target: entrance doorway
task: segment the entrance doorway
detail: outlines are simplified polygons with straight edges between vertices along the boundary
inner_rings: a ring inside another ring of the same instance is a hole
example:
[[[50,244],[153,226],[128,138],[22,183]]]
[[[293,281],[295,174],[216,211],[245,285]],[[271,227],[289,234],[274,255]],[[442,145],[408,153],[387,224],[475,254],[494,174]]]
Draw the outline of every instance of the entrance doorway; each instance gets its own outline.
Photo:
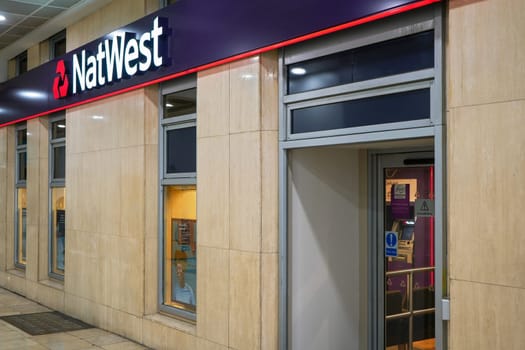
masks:
[[[378,253],[378,300],[384,307],[378,307],[378,332],[384,343],[379,348],[390,350],[435,350],[435,281],[436,277],[435,264],[435,236],[434,203],[435,192],[434,177],[434,162],[433,153],[425,152],[406,153],[383,155],[378,156],[377,221],[378,246],[382,248]]]

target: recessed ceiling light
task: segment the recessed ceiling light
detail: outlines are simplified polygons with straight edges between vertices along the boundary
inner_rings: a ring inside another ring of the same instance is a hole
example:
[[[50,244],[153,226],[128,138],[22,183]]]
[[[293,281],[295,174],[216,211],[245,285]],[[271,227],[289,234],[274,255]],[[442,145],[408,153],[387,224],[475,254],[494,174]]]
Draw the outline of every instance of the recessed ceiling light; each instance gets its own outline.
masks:
[[[174,107],[174,105],[170,103],[166,103],[166,105],[165,106],[169,108]]]
[[[5,21],[6,19],[6,17],[2,15],[0,15],[0,21]]]
[[[303,68],[299,67],[295,67],[291,69],[290,72],[295,75],[302,75],[306,74],[306,70]]]
[[[67,127],[63,124],[58,124],[57,127],[60,128],[64,128]]]
[[[104,117],[99,115],[96,115],[92,116],[92,119],[96,120],[100,120],[104,119]]]

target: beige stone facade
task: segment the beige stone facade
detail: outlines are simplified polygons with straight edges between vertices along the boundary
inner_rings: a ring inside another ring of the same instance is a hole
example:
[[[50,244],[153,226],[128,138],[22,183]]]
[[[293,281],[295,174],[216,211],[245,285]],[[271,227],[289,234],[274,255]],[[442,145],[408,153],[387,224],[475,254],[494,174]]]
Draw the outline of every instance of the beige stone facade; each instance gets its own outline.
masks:
[[[27,221],[27,263],[25,271],[14,266],[15,169],[15,125],[0,128],[0,285],[42,304],[155,349],[196,349],[213,350],[278,349],[279,331],[287,326],[279,323],[279,191],[278,132],[279,126],[278,51],[272,51],[198,72],[197,76],[197,195],[198,249],[197,263],[198,303],[195,323],[158,312],[159,267],[159,85],[153,85],[66,110],[67,135],[66,146],[67,240],[65,281],[49,278],[49,117],[28,120]],[[525,132],[525,3],[521,0],[450,1],[444,3],[444,73],[446,121],[446,222],[447,239],[444,280],[451,307],[451,321],[445,322],[447,350],[522,349],[525,342],[525,235],[521,231],[524,223]],[[157,0],[118,0],[67,28],[68,51],[157,10]],[[47,61],[49,47],[43,43],[28,49],[29,69]],[[364,223],[367,219],[367,187],[359,187],[358,215]],[[365,185],[367,153],[365,146],[358,151],[360,183]],[[368,283],[368,276],[360,269],[359,284]],[[9,77],[15,76],[15,62],[9,61]],[[363,338],[367,333],[367,319],[360,322]],[[369,311],[364,303],[359,306],[361,315]],[[359,257],[366,269],[366,256]],[[94,121],[93,115],[105,117]],[[363,239],[360,249],[367,249]]]
[[[524,40],[525,23],[520,15],[525,9],[525,2],[518,0],[498,1],[450,1],[447,24],[447,126],[449,267],[451,310],[449,349],[457,350],[482,349],[521,349],[525,343],[525,237],[521,229],[524,225],[523,178],[525,171],[524,163],[525,71],[525,49]]]

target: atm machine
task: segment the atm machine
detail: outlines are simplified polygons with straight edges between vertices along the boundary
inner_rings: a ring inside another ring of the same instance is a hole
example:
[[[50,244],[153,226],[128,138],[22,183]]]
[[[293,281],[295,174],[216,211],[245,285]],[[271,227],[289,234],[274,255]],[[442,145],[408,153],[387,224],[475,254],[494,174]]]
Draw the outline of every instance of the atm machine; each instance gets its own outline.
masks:
[[[398,255],[397,260],[403,260],[410,264],[414,263],[413,262],[414,246],[414,239],[415,221],[411,220],[395,220],[393,224],[392,231],[397,231],[399,239],[398,244]]]

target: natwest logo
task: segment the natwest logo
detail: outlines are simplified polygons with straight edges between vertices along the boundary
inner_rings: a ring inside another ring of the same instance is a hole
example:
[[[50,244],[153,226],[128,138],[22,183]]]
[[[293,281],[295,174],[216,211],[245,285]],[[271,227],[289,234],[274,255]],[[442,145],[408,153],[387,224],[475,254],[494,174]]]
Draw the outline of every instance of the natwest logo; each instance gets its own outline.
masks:
[[[162,66],[165,62],[163,55],[160,38],[165,32],[164,28],[159,24],[159,17],[154,17],[151,31],[145,32],[137,39],[136,34],[127,32],[116,32],[111,39],[107,39],[99,43],[97,47],[97,52],[93,54],[84,50],[73,55],[72,86],[72,94],[76,94],[114,82],[126,77],[132,77],[138,73]]]
[[[66,74],[66,70],[64,60],[60,60],[57,62],[56,71],[57,75],[54,80],[53,87],[53,95],[55,99],[63,98],[67,96],[69,85],[68,77]]]

